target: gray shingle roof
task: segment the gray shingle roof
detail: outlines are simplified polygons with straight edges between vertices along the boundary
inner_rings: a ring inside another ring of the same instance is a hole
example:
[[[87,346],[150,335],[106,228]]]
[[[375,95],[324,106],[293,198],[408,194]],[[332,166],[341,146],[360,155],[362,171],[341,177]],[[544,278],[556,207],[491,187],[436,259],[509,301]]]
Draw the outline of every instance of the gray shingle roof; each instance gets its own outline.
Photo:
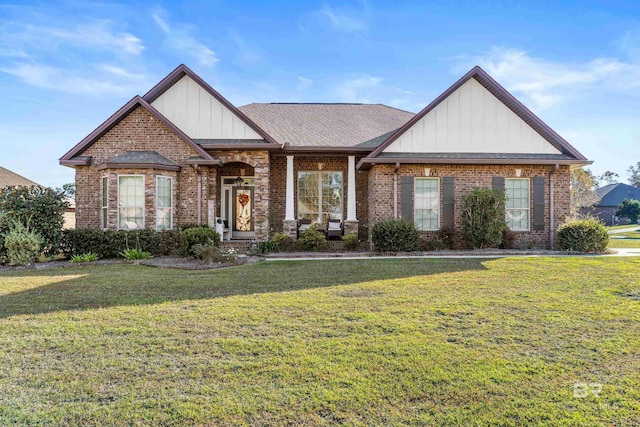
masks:
[[[616,183],[607,185],[596,190],[599,201],[594,205],[599,206],[612,206],[617,207],[625,199],[635,199],[640,200],[640,188],[635,187],[622,183]]]
[[[543,154],[511,153],[427,153],[389,153],[383,152],[376,157],[381,158],[413,158],[454,159],[520,159],[543,160],[570,160],[574,157],[562,154]]]
[[[40,186],[36,183],[3,167],[0,167],[0,188],[11,186]]]
[[[379,137],[384,134],[388,134],[405,124],[415,114],[380,104],[301,103],[273,103],[269,104],[255,103],[239,107],[241,111],[280,143],[288,143],[293,146],[328,147],[326,146],[340,147],[367,146],[376,147],[370,144],[380,144],[384,139]]]

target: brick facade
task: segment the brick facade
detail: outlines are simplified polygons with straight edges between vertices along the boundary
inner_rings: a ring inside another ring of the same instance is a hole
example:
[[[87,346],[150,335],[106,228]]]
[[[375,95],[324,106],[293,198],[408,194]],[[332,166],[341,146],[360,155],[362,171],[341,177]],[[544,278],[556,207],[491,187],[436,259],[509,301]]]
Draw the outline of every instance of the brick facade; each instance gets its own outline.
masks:
[[[479,187],[492,187],[492,177],[497,176],[508,178],[515,178],[515,169],[522,169],[521,178],[531,178],[541,176],[545,178],[545,230],[516,232],[517,237],[516,246],[521,247],[550,247],[550,241],[549,176],[556,167],[544,165],[422,165],[401,164],[398,171],[398,216],[401,216],[401,176],[424,177],[424,167],[430,167],[430,177],[454,177],[454,221],[456,228],[460,228],[462,196]],[[383,219],[392,218],[394,213],[394,186],[393,179],[395,166],[391,164],[374,165],[369,172],[368,191],[368,217],[371,225]],[[561,166],[554,173],[554,218],[556,227],[569,215],[570,195],[569,187],[570,181],[570,171],[568,166]],[[533,208],[533,186],[531,182],[530,187],[530,207]],[[441,192],[441,223],[442,221],[442,190]]]
[[[138,107],[85,151],[82,155],[94,157],[91,166],[76,166],[76,228],[101,228],[101,177],[107,173],[110,178],[109,226],[115,230],[117,222],[117,174],[135,173],[145,175],[145,209],[147,216],[145,223],[146,228],[155,228],[154,199],[155,189],[150,186],[155,184],[154,175],[172,176],[169,171],[149,169],[98,170],[97,166],[114,157],[129,151],[147,150],[155,151],[182,166],[180,171],[175,173],[174,192],[174,222],[178,224],[193,223],[197,222],[197,193],[198,174],[192,166],[186,164],[186,159],[199,154],[187,145],[170,129],[143,108]],[[208,168],[202,168],[202,194],[209,194]],[[206,218],[206,203],[202,205],[202,218]]]

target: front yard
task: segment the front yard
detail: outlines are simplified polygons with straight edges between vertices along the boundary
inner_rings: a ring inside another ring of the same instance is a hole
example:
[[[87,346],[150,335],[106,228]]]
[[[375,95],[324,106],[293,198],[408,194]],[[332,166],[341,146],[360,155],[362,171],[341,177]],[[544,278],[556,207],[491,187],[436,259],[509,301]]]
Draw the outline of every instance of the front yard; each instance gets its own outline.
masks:
[[[635,225],[637,229],[633,231],[621,232],[613,234],[610,234],[609,248],[640,248],[640,226]],[[623,227],[626,228],[634,227],[634,225],[627,225]],[[617,227],[608,227],[609,231],[614,229]],[[617,228],[623,228],[622,226]]]
[[[180,271],[125,265],[0,274],[0,425],[24,424],[85,425],[473,425],[631,426],[640,424],[640,259],[593,258],[561,258],[334,260],[328,261],[268,262],[216,271]]]

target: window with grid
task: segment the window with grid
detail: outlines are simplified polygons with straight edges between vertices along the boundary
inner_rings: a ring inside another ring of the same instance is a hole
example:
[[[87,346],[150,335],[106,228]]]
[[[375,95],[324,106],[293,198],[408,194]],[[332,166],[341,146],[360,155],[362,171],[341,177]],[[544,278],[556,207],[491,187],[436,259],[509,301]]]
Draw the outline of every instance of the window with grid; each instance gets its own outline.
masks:
[[[158,176],[156,179],[156,230],[165,230],[172,229],[172,178]]]
[[[101,225],[102,229],[108,229],[108,177],[101,177]]]
[[[414,221],[416,229],[426,231],[439,229],[440,199],[439,178],[414,178]]]
[[[127,230],[134,229],[140,229],[144,228],[144,177],[137,175],[124,175],[118,177],[118,200],[119,228]]]
[[[343,215],[343,179],[342,172],[308,171],[298,173],[298,217],[301,219],[310,219],[313,223],[320,222],[319,225],[326,225],[329,219],[342,219]]]
[[[506,221],[509,228],[514,231],[529,231],[530,203],[530,183],[528,178],[519,178],[517,179],[505,179],[506,209]]]

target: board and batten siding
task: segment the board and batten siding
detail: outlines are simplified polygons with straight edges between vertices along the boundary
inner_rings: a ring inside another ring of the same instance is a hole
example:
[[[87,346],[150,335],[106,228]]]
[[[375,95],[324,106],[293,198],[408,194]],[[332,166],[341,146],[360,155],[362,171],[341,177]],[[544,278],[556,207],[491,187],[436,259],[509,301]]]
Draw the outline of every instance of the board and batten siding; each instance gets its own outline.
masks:
[[[189,76],[185,76],[154,101],[152,105],[180,129],[191,138],[196,139],[264,139],[248,126],[230,110],[222,104]]]
[[[473,78],[463,85],[440,103],[388,147],[383,151],[390,153],[499,153],[560,154],[560,151],[555,148],[498,99]]]

